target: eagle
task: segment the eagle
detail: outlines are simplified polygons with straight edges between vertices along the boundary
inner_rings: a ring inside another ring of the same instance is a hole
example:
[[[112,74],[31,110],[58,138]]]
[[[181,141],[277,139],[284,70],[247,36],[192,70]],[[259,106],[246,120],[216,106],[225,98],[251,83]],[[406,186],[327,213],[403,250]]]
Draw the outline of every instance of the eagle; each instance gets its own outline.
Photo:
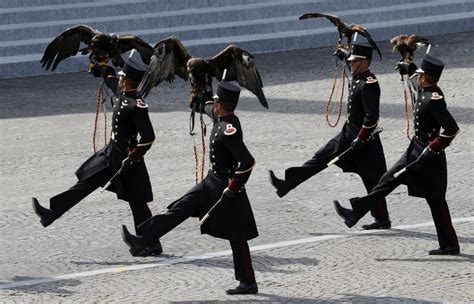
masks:
[[[209,84],[209,80],[216,79],[220,81],[224,80],[224,71],[226,71],[225,76],[225,81],[237,81],[240,85],[253,93],[264,107],[269,108],[263,90],[263,86],[260,74],[255,64],[255,59],[251,54],[235,45],[230,45],[213,57],[211,58],[203,58],[191,56],[178,38],[174,37],[169,37],[157,43],[154,47],[154,54],[151,59],[149,67],[144,76],[137,90],[140,96],[145,97],[153,87],[165,80],[170,82],[174,80],[176,75],[185,80],[190,80],[192,88],[191,95],[191,102],[195,101]]]
[[[109,59],[115,67],[123,67],[124,61],[120,55],[135,48],[138,51],[144,63],[148,64],[153,53],[153,48],[139,37],[131,35],[118,35],[105,33],[98,31],[87,25],[78,25],[66,29],[60,34],[49,44],[45,50],[41,61],[42,67],[47,70],[51,67],[52,72],[56,69],[59,63],[65,59],[76,55],[79,51],[83,55],[89,54],[90,63],[89,70],[96,65],[106,65]],[[81,43],[86,46],[80,49]]]
[[[400,60],[401,61],[405,60],[410,61],[413,59],[414,52],[418,47],[422,46],[426,46],[430,44],[428,39],[421,36],[415,35],[411,35],[401,34],[390,39],[390,43],[394,45],[392,51],[394,52],[398,51],[402,57]]]
[[[326,18],[337,27],[338,32],[339,36],[338,44],[338,48],[342,47],[342,38],[344,35],[347,39],[347,48],[349,48],[351,43],[353,34],[357,32],[359,34],[363,36],[367,39],[369,43],[378,53],[381,59],[382,57],[381,52],[377,45],[369,33],[366,28],[362,27],[361,25],[351,24],[347,24],[342,21],[340,17],[333,15],[326,14],[320,13],[308,13],[299,17],[299,20],[302,20],[310,18],[319,18],[323,17]]]

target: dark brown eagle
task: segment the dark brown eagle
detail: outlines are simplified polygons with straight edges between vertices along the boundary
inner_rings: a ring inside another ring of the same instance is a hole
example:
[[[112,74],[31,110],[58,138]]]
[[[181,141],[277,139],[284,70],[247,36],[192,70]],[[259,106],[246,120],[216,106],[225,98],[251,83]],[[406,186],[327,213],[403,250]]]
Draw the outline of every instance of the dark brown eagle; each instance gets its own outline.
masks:
[[[154,48],[154,54],[151,59],[150,65],[144,77],[137,90],[141,96],[145,97],[153,87],[165,80],[169,81],[173,81],[176,75],[185,80],[190,79],[192,87],[191,98],[193,102],[197,96],[199,96],[206,86],[208,77],[216,78],[219,82],[223,79],[224,70],[226,70],[225,81],[237,81],[240,85],[253,93],[264,107],[268,109],[268,105],[262,89],[263,87],[261,78],[256,66],[254,58],[250,53],[234,45],[230,45],[212,58],[206,58],[192,57],[187,51],[180,41],[175,37],[169,37],[157,43]]]
[[[302,20],[310,18],[320,18],[322,17],[326,18],[337,27],[338,33],[339,34],[338,47],[342,47],[342,38],[344,35],[347,39],[347,48],[349,48],[351,44],[353,34],[357,32],[359,34],[363,36],[367,39],[369,43],[378,53],[381,59],[382,57],[381,52],[377,45],[369,33],[365,28],[360,25],[352,24],[347,24],[342,21],[338,16],[320,13],[308,13],[299,17],[299,20]]]
[[[138,37],[131,35],[119,35],[104,33],[98,31],[87,25],[78,25],[67,29],[60,34],[48,45],[41,60],[42,67],[44,67],[47,71],[50,67],[53,72],[60,62],[65,59],[76,55],[79,51],[83,55],[89,54],[90,62],[90,68],[96,65],[102,65],[106,64],[110,58],[112,65],[122,67],[124,62],[120,55],[135,48],[139,52],[144,63],[148,64],[153,53],[153,48],[147,43]],[[81,42],[87,46],[80,49]]]
[[[401,34],[390,39],[390,41],[394,46],[392,50],[394,52],[398,51],[402,57],[400,60],[407,60],[411,61],[413,58],[414,52],[418,47],[422,46],[426,46],[430,44],[429,40],[423,37],[416,35],[409,35]]]

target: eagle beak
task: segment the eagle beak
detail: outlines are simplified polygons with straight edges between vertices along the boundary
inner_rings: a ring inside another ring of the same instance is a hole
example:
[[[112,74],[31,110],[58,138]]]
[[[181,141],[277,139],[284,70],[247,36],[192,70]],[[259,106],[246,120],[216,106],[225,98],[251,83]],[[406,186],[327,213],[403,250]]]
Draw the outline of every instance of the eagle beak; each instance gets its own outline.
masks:
[[[399,49],[395,46],[394,48],[393,46],[392,52],[397,52],[398,50]]]

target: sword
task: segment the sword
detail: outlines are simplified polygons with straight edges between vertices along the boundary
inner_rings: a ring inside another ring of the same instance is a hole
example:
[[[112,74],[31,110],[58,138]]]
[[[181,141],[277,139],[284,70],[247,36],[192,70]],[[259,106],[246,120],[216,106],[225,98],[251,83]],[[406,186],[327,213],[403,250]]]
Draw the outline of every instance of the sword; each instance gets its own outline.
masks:
[[[203,224],[207,219],[210,215],[214,208],[219,205],[222,201],[222,198],[220,198],[211,208],[204,216],[199,222],[199,225],[202,226]]]
[[[428,148],[427,146],[422,152],[418,158],[400,170],[393,174],[393,177],[396,178],[405,172],[416,164],[421,158]]]
[[[132,160],[128,157],[122,161],[122,164],[120,168],[119,169],[105,185],[105,186],[100,189],[101,193],[102,193],[120,176],[124,169],[125,169],[130,166],[130,165],[132,162]]]
[[[351,146],[339,155],[334,158],[329,162],[327,164],[328,168],[331,165],[335,164],[338,161],[347,153],[351,151],[353,148],[353,146]],[[377,134],[383,131],[383,129],[381,128],[376,128],[372,134],[371,134],[369,138],[372,137]]]

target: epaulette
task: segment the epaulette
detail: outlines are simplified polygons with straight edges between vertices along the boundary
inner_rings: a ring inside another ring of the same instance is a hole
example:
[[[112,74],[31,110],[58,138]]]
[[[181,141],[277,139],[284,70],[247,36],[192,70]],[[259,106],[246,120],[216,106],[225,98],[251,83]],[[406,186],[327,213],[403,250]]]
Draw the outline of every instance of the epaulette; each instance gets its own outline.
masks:
[[[148,108],[148,105],[141,99],[137,99],[136,102],[137,107],[142,108]]]
[[[228,136],[235,134],[237,131],[237,130],[231,123],[227,123],[226,126],[226,130],[225,128],[224,134]]]
[[[366,83],[369,84],[370,84],[378,82],[378,80],[370,76],[368,76],[366,80]]]
[[[439,100],[443,99],[443,96],[438,94],[437,92],[432,92],[432,94],[431,99],[434,100]]]

